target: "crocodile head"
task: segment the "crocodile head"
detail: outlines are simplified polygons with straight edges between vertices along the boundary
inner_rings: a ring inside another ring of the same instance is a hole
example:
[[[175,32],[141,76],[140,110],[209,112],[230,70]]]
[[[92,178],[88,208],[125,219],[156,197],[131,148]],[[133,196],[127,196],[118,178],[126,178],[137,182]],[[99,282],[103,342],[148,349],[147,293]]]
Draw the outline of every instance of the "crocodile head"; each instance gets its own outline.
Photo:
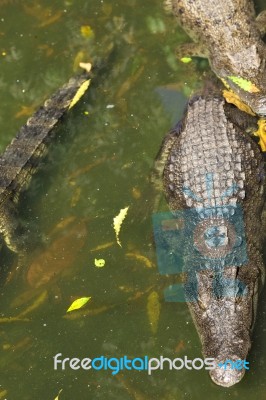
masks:
[[[240,381],[244,375],[245,369],[243,366],[239,369],[230,367],[230,361],[234,363],[238,360],[246,360],[251,344],[250,338],[252,329],[255,319],[255,312],[257,304],[257,280],[253,284],[251,276],[243,278],[244,275],[249,274],[250,270],[249,265],[246,266],[225,268],[222,274],[217,271],[204,270],[197,272],[196,277],[197,294],[193,301],[189,301],[188,304],[202,343],[204,356],[214,358],[216,366],[214,370],[210,370],[210,377],[216,384],[224,387],[228,387],[232,386]],[[243,290],[243,279],[245,280],[245,290]],[[241,280],[236,277],[241,276]]]
[[[223,82],[227,88],[231,90],[250,108],[252,112],[260,117],[266,117],[266,46],[262,43],[258,42],[257,46],[253,45],[231,53],[219,54],[220,55],[210,53],[209,57],[212,68],[217,75]]]

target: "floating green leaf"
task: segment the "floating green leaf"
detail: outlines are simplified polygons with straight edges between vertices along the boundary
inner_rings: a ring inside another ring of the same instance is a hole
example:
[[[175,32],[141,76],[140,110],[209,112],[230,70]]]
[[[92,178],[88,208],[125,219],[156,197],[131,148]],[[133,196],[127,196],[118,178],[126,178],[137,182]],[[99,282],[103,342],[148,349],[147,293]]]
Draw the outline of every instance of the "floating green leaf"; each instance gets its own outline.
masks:
[[[255,93],[260,91],[252,82],[240,77],[234,76],[228,76],[228,80],[229,79],[234,83],[239,86],[239,87],[245,91],[252,93]]]
[[[71,311],[79,309],[85,305],[91,298],[92,297],[81,297],[83,298],[76,299],[67,310],[67,312],[71,312]]]
[[[186,63],[190,63],[192,60],[192,58],[188,57],[183,57],[179,60],[182,62],[186,64]]]
[[[85,81],[84,81],[77,91],[71,102],[69,106],[69,109],[73,107],[80,99],[84,94],[88,88],[90,84],[90,79]]]
[[[94,261],[95,267],[100,268],[104,267],[105,265],[105,260],[103,259],[95,259]]]

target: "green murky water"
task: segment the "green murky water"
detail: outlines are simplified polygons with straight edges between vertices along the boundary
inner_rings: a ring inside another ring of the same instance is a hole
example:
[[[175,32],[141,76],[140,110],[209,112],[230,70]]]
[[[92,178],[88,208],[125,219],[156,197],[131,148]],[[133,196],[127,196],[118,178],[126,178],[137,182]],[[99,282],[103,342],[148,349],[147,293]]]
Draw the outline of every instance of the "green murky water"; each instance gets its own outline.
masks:
[[[47,239],[47,244],[31,253],[23,271],[15,273],[16,258],[3,248],[1,256],[2,279],[0,308],[2,317],[20,317],[20,321],[0,324],[0,399],[26,399],[54,400],[60,391],[59,399],[86,399],[161,400],[216,398],[265,399],[265,343],[266,318],[264,313],[265,291],[261,298],[253,346],[249,359],[251,368],[242,383],[230,389],[223,389],[212,384],[206,371],[156,371],[150,376],[144,371],[126,371],[113,377],[111,371],[53,370],[53,356],[60,352],[65,357],[92,358],[103,355],[109,357],[160,357],[201,357],[201,348],[196,332],[185,304],[165,303],[162,299],[162,289],[168,283],[157,273],[155,252],[152,236],[150,191],[148,176],[163,136],[182,112],[186,97],[198,87],[207,64],[200,60],[187,65],[179,65],[173,56],[175,46],[186,38],[176,27],[175,21],[164,13],[160,2],[134,0],[122,1],[60,1],[24,2],[0,0],[0,88],[1,92],[0,143],[2,151],[35,108],[73,74],[73,65],[94,56],[104,57],[107,48],[113,45],[114,50],[108,59],[104,73],[96,78],[89,92],[57,130],[58,137],[40,171],[33,179],[29,189],[21,196],[20,211],[33,237],[39,232]],[[113,217],[127,205],[129,210],[120,232],[121,248],[116,244],[112,225]],[[91,295],[91,300],[82,310],[66,315],[66,310],[74,299]],[[161,307],[159,319],[154,307],[149,306],[152,292],[159,293]],[[104,268],[95,268],[94,258],[106,260]]]

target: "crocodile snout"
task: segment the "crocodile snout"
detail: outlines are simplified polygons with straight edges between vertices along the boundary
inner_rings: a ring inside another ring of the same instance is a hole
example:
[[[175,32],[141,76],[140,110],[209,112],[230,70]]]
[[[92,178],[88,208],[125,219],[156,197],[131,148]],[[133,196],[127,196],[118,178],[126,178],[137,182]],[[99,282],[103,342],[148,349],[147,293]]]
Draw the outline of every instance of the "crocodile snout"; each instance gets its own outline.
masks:
[[[217,361],[217,367],[209,372],[211,378],[214,383],[220,386],[226,387],[230,387],[241,381],[245,373],[245,369],[244,368],[240,369],[240,370],[229,364],[229,363],[224,366],[220,366],[227,360],[223,360],[224,361]],[[239,357],[232,355],[233,356],[228,356],[228,360],[235,361],[239,360]]]

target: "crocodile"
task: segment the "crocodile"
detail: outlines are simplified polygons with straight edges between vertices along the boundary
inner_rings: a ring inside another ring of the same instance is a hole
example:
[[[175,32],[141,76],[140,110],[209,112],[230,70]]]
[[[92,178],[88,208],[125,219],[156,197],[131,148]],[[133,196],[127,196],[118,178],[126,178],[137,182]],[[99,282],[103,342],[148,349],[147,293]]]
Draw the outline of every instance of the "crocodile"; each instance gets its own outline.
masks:
[[[182,27],[194,42],[179,47],[178,56],[194,56],[207,57],[213,71],[224,83],[229,88],[248,106],[251,111],[261,117],[266,117],[266,46],[261,37],[266,33],[266,10],[256,17],[253,2],[249,0],[227,0],[223,1],[215,0],[211,3],[207,0],[167,0],[167,8],[171,10]]]
[[[48,146],[56,132],[55,127],[62,118],[75,103],[75,96],[81,87],[85,90],[89,83],[90,72],[84,72],[72,78],[52,95],[27,121],[21,128],[15,137],[0,157],[0,232],[5,243],[10,250],[23,257],[25,253],[28,240],[26,231],[22,224],[18,215],[18,203],[20,195],[23,189],[27,188],[33,175],[47,151]]]
[[[261,222],[265,196],[264,159],[258,145],[251,137],[249,132],[256,124],[256,118],[248,115],[231,104],[226,103],[220,92],[214,93],[201,92],[189,101],[182,120],[170,132],[164,140],[155,165],[157,176],[161,181],[168,205],[173,214],[178,210],[184,210],[185,219],[184,272],[188,278],[184,287],[184,294],[201,341],[203,355],[215,359],[216,366],[210,373],[211,378],[216,384],[226,387],[232,386],[243,378],[245,369],[222,368],[217,365],[227,361],[245,360],[251,346],[251,337],[256,315],[258,293],[264,282],[264,268],[262,254],[262,229]]]

